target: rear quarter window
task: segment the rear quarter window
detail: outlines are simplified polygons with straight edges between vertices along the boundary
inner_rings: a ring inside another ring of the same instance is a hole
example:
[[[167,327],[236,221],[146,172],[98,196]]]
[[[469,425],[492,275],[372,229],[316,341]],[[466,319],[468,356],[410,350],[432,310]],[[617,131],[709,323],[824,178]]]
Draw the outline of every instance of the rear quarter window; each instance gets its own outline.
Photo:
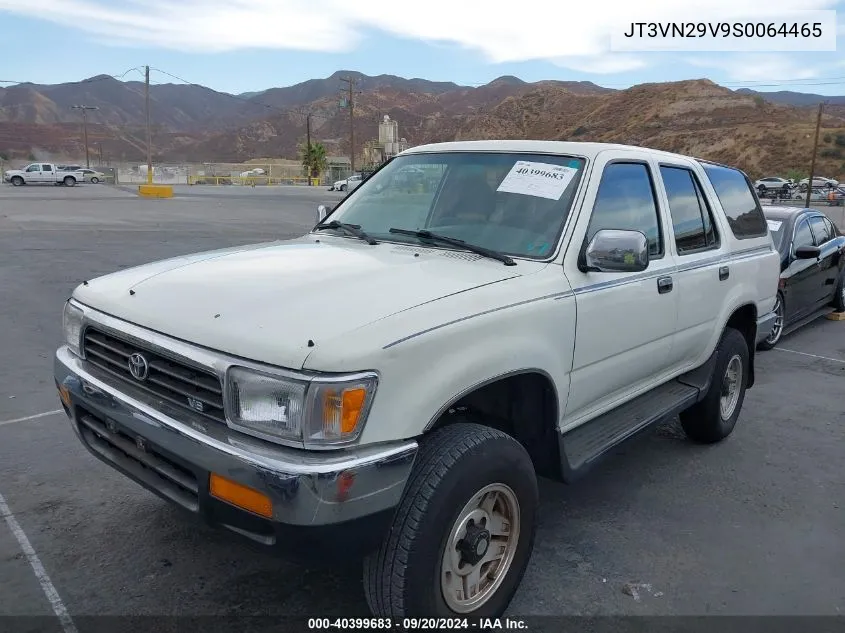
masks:
[[[768,228],[763,212],[747,178],[741,171],[723,166],[708,164],[702,165],[716,193],[720,203],[727,217],[728,223],[736,239],[746,239],[767,236]]]

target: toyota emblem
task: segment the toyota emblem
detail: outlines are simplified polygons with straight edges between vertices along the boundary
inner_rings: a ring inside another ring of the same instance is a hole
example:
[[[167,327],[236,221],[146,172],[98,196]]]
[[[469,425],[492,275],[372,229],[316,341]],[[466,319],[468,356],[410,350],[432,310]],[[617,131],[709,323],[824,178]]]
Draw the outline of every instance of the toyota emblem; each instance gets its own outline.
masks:
[[[146,379],[149,371],[149,367],[147,359],[141,353],[134,353],[129,356],[128,363],[128,367],[131,374],[136,380],[142,381]]]

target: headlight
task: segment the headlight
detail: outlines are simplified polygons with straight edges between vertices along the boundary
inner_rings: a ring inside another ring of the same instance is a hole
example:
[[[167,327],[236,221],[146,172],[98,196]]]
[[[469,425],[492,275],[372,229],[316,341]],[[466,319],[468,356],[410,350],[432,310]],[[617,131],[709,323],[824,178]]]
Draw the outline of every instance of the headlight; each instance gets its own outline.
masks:
[[[233,367],[228,371],[227,388],[227,414],[233,428],[265,439],[294,441],[307,447],[344,445],[355,441],[361,432],[374,396],[377,380],[375,374],[368,373],[328,380],[312,379],[299,380],[262,373],[241,367]]]
[[[65,305],[63,315],[63,329],[65,341],[71,350],[77,355],[81,356],[81,334],[83,323],[83,311],[79,308],[73,305],[68,301]]]

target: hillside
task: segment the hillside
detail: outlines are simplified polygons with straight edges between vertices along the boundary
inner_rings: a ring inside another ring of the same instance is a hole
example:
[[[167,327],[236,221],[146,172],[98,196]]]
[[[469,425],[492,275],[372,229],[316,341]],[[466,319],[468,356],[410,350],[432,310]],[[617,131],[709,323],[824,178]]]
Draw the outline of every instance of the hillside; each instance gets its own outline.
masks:
[[[400,123],[400,134],[412,144],[458,139],[511,138],[562,139],[629,143],[680,152],[737,165],[754,177],[808,170],[815,120],[814,96],[788,92],[799,105],[780,103],[783,93],[766,94],[745,90],[732,91],[706,80],[645,84],[617,91],[586,82],[548,81],[528,83],[509,75],[477,87],[384,75],[370,77],[350,71],[342,71],[292,86],[233,96],[189,83],[151,85],[154,160],[173,162],[231,162],[271,156],[295,158],[298,145],[305,140],[305,111],[312,113],[312,139],[324,143],[330,154],[349,154],[349,110],[338,106],[344,75],[356,78],[355,137],[359,156],[363,143],[377,135],[377,124],[386,113]],[[78,102],[100,107],[89,115],[89,138],[94,158],[102,148],[105,160],[135,162],[146,158],[143,85],[102,76],[81,82],[51,86],[23,84],[0,90],[0,153],[24,161],[31,155],[59,160],[85,157],[81,142],[81,118],[69,108]],[[845,107],[831,97],[823,119],[823,146],[818,162],[817,172],[837,178],[845,174]]]

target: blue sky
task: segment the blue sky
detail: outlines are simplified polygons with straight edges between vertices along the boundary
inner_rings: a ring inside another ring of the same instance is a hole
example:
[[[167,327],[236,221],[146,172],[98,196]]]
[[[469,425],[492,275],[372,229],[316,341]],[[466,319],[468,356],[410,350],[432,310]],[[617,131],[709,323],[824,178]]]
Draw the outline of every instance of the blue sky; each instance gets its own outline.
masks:
[[[610,32],[634,21],[730,22],[746,18],[771,20],[780,11],[837,9],[837,17],[845,24],[845,1],[767,0],[765,18],[759,13],[760,0],[650,0],[647,14],[623,0],[592,0],[577,8],[564,0],[553,1],[538,10],[499,0],[428,0],[405,13],[394,1],[370,0],[366,3],[332,0],[45,0],[30,3],[19,0],[0,0],[0,80],[54,83],[78,80],[98,74],[116,74],[146,64],[218,90],[236,93],[292,84],[344,69],[480,85],[502,75],[515,75],[530,82],[542,79],[588,80],[617,89],[640,83],[705,77],[728,87],[746,86],[763,90],[789,89],[830,95],[845,94],[845,55],[838,51],[810,52],[769,51],[741,52],[682,51],[667,53],[610,51]],[[845,45],[845,29],[837,25],[835,40],[838,50]],[[173,80],[153,72],[152,80],[163,83]],[[135,70],[126,79],[142,79]]]

